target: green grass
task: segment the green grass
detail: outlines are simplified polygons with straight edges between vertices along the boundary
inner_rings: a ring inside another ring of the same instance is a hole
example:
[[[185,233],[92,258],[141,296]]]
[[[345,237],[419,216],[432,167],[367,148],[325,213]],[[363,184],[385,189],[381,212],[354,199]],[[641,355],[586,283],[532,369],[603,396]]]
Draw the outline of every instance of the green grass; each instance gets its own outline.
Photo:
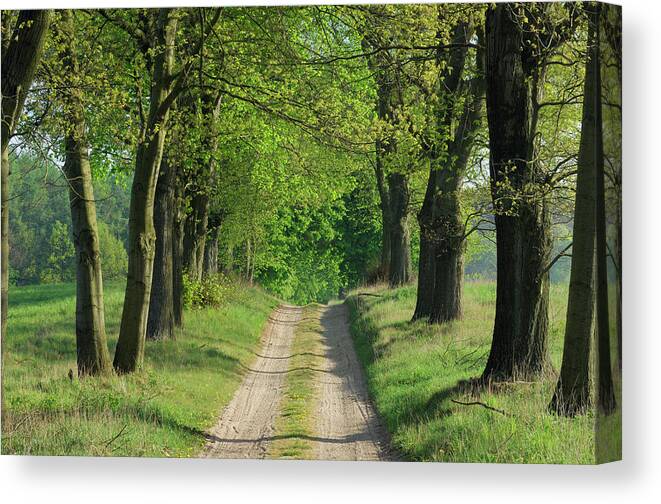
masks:
[[[270,448],[269,458],[302,459],[311,459],[311,445],[309,438],[315,434],[314,411],[317,390],[314,385],[314,375],[322,360],[321,353],[321,341],[322,329],[320,319],[320,307],[316,303],[305,307],[301,320],[297,326],[291,350],[291,357],[285,385],[285,390],[282,401],[280,415],[276,421],[275,429],[277,436]]]
[[[365,367],[370,393],[391,434],[394,447],[407,459],[421,461],[588,464],[595,461],[594,434],[595,417],[592,413],[571,420],[548,414],[546,409],[555,385],[555,377],[551,375],[536,383],[508,383],[475,395],[457,386],[463,381],[480,375],[487,360],[493,326],[495,299],[495,282],[468,282],[465,287],[463,320],[432,327],[423,321],[409,323],[415,304],[415,287],[408,287],[392,290],[377,287],[360,291],[377,292],[381,297],[353,296],[348,299],[352,315],[352,332],[359,357]],[[549,341],[551,357],[555,369],[560,369],[567,294],[566,285],[552,285],[551,292]],[[452,400],[464,402],[479,401],[508,413],[504,415],[478,405],[458,405]]]
[[[196,456],[205,442],[203,432],[215,422],[223,406],[228,403],[242,379],[242,365],[248,365],[254,358],[267,317],[279,301],[256,288],[236,289],[223,308],[186,311],[184,330],[178,333],[175,341],[147,342],[144,370],[133,375],[69,380],[68,372],[75,369],[75,286],[66,284],[11,288],[8,333],[3,339],[4,360],[3,373],[2,454],[63,455],[169,456],[175,457]],[[115,348],[122,306],[123,284],[108,284],[105,289],[106,319],[111,353]]]

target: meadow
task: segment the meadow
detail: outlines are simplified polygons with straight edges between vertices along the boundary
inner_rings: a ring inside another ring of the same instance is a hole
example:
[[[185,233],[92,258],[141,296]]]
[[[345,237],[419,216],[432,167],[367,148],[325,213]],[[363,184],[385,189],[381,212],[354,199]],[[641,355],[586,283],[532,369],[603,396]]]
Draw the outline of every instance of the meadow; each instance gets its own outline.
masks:
[[[121,376],[77,378],[75,331],[75,284],[55,284],[11,288],[8,333],[3,339],[2,454],[180,457],[197,456],[205,441],[204,431],[211,426],[240,383],[245,369],[254,358],[266,320],[278,301],[259,288],[243,286],[232,290],[226,303],[219,309],[195,309],[185,311],[184,329],[177,332],[175,340],[147,342],[145,364],[139,373]],[[105,286],[106,319],[111,355],[116,344],[123,299],[123,283],[110,283]]]
[[[478,391],[465,385],[468,380],[480,376],[487,360],[492,335],[495,300],[495,282],[466,282],[463,320],[433,326],[421,321],[410,323],[416,300],[416,288],[412,286],[389,290],[384,286],[358,289],[347,299],[351,309],[351,328],[359,358],[365,367],[370,394],[390,433],[393,446],[405,459],[419,461],[588,464],[595,461],[595,415],[591,413],[571,419],[548,414],[547,407],[556,383],[562,355],[567,295],[566,284],[551,284],[549,347],[553,368],[538,382],[513,381]]]

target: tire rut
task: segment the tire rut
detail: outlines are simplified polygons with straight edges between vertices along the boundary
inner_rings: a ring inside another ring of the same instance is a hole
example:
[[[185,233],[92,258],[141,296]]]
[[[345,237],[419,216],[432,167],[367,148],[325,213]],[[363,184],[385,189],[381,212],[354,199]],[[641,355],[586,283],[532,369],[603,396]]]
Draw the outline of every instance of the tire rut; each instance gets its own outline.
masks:
[[[247,372],[241,385],[228,405],[224,409],[218,422],[207,435],[207,442],[200,456],[210,458],[247,458],[254,459],[267,458],[269,444],[274,440],[274,425],[279,413],[285,380],[285,376],[289,367],[289,356],[296,326],[301,317],[302,307],[283,305],[272,312],[264,334],[262,347],[256,359]]]

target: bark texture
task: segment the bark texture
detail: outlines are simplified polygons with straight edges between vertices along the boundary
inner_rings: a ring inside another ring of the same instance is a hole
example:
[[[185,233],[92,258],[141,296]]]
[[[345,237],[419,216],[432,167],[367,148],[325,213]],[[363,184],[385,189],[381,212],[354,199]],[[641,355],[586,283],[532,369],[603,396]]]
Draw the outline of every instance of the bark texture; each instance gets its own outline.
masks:
[[[579,152],[574,215],[572,257],[562,364],[559,379],[549,409],[557,414],[572,416],[586,411],[590,404],[590,378],[589,374],[590,342],[593,334],[594,296],[594,283],[596,187],[596,103],[599,98],[597,91],[597,72],[599,72],[598,50],[594,24],[591,19],[588,29],[588,57],[586,64],[582,118],[581,139]]]
[[[203,267],[203,275],[208,277],[216,275],[219,271],[218,264],[219,240],[219,236],[220,228],[218,224],[209,231],[205,248],[204,262]]]
[[[173,249],[175,192],[174,187],[176,180],[175,166],[171,165],[165,156],[161,163],[161,167],[156,190],[154,212],[154,224],[156,235],[155,258],[146,338],[156,340],[173,338],[175,322],[174,311],[174,289],[173,262],[174,258]]]
[[[129,214],[129,239],[128,274],[119,337],[114,360],[114,367],[118,373],[133,372],[141,366],[143,361],[155,250],[155,235],[153,217],[155,191],[161,162],[169,112],[175,97],[173,93],[175,41],[178,21],[177,9],[160,9],[151,14],[154,18],[154,30],[151,41],[157,49],[151,64],[150,105],[145,132],[137,148],[135,173],[131,191],[131,200]]]
[[[193,279],[198,281],[202,278],[204,256],[206,243],[206,236],[208,224],[208,218],[209,198],[204,189],[200,189],[193,194],[191,198],[191,213],[187,216],[184,227],[183,248],[183,266],[186,273]]]
[[[390,209],[390,241],[391,251],[389,275],[389,283],[391,287],[403,285],[410,281],[412,268],[411,257],[410,237],[408,221],[408,214],[410,194],[409,195],[408,181],[405,175],[398,173],[391,173],[388,177]]]
[[[598,402],[601,412],[608,415],[614,412],[616,407],[616,402],[612,376],[611,343],[608,298],[608,276],[607,267],[608,255],[607,246],[606,213],[603,132],[601,71],[596,71],[596,98],[595,102],[596,128],[595,142],[596,168],[595,178],[596,182],[596,310],[598,365]],[[600,41],[601,13],[601,6],[597,4],[593,9],[591,17],[592,21],[595,25],[596,39]],[[595,48],[596,67],[600,68],[600,43]]]
[[[384,172],[383,159],[385,151],[385,146],[381,140],[377,140],[376,148],[375,174],[379,198],[382,222],[380,265],[377,274],[378,280],[389,278],[391,260],[390,203],[389,194]]]
[[[183,244],[184,226],[183,203],[183,192],[181,183],[178,180],[175,185],[174,194],[173,228],[172,245],[172,265],[173,271],[172,275],[173,287],[173,313],[174,325],[177,327],[183,327],[183,277],[184,273],[183,266]]]
[[[548,364],[547,345],[549,276],[547,267],[551,248],[550,223],[543,196],[540,189],[543,179],[535,160],[536,104],[539,98],[539,82],[544,65],[538,60],[531,61],[526,52],[522,30],[515,18],[512,4],[498,4],[488,9],[486,19],[486,89],[489,130],[491,194],[496,212],[495,219],[497,239],[497,289],[496,310],[492,346],[483,376],[485,380],[508,380],[516,376],[533,377],[540,374]]]
[[[74,19],[71,10],[63,10],[60,15],[60,20],[55,31],[58,41],[63,47],[61,54],[64,69],[70,77],[70,85],[63,95],[64,115],[69,125],[65,140],[65,158],[64,171],[67,178],[72,224],[73,239],[76,252],[76,326],[77,364],[79,376],[103,374],[109,373],[112,369],[108,348],[105,328],[102,271],[95,202],[88,152],[84,104],[80,82],[80,72],[76,48]]]
[[[1,63],[1,94],[2,98],[1,109],[1,161],[0,183],[2,187],[0,192],[1,204],[0,285],[1,334],[6,335],[8,300],[9,222],[9,177],[10,173],[9,154],[9,140],[14,133],[23,108],[27,93],[30,87],[42,53],[44,41],[48,30],[51,13],[46,10],[20,11],[8,45],[3,40],[3,51]]]

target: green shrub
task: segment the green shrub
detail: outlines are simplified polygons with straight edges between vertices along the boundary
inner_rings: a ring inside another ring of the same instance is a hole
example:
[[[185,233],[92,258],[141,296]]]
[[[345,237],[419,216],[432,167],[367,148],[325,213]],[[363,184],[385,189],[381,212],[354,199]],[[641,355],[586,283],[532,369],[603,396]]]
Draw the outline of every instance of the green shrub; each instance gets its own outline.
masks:
[[[115,236],[109,226],[104,222],[99,219],[98,224],[99,245],[101,254],[103,277],[108,280],[121,279],[126,277],[128,266],[128,259],[126,250],[121,240]]]
[[[221,273],[203,278],[199,281],[193,279],[187,274],[184,275],[183,284],[183,302],[185,308],[219,307],[226,303],[233,289],[233,283],[229,278]]]

